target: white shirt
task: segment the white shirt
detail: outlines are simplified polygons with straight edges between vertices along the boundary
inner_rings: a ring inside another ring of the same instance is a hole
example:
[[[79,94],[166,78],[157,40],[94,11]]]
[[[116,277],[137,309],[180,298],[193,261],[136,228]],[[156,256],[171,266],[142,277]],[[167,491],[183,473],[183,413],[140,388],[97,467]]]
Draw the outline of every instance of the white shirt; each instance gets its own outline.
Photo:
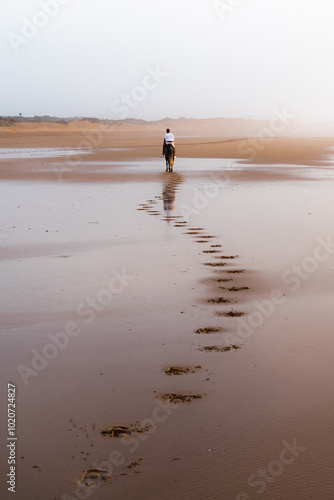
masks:
[[[170,142],[174,142],[175,139],[173,134],[171,133],[166,133],[165,138],[166,143]]]

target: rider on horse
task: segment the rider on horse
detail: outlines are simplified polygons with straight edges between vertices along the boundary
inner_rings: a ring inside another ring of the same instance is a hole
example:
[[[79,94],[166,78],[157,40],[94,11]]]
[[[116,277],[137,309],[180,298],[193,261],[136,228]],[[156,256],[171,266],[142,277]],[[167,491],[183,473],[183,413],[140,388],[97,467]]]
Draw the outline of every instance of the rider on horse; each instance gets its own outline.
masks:
[[[166,146],[172,146],[173,150],[173,160],[175,157],[175,148],[174,141],[175,139],[173,134],[171,133],[169,128],[167,128],[166,131],[165,138],[164,136],[163,151],[162,156],[166,155],[165,154]]]

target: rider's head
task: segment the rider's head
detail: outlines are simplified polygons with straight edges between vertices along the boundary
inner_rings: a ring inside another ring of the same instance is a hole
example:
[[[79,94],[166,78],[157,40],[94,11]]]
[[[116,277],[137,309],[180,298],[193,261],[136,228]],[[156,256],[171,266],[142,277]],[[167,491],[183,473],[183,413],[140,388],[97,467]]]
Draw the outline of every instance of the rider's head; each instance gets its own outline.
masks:
[[[166,130],[167,133],[170,133],[170,129],[168,127]]]

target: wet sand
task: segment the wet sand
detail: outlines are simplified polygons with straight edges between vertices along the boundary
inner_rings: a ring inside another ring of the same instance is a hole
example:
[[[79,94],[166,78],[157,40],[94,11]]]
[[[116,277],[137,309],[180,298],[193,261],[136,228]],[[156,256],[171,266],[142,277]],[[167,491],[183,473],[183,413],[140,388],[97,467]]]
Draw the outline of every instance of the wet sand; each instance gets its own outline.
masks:
[[[334,208],[331,139],[277,139],[253,159],[224,155],[228,146],[218,146],[221,159],[209,158],[207,146],[197,149],[197,158],[183,157],[181,146],[174,173],[166,174],[158,145],[152,149],[124,151],[93,150],[72,165],[60,158],[4,159],[0,161],[2,210],[0,260],[2,280],[1,321],[1,379],[17,384],[17,499],[115,498],[120,499],[225,499],[229,500],[333,498],[332,422],[333,418],[332,363],[333,232],[330,214]],[[5,446],[1,453],[2,480],[8,470]],[[121,426],[121,437],[100,433]],[[113,147],[137,147],[124,141]],[[60,171],[60,162],[73,170]],[[1,433],[5,440],[6,432],[2,418]],[[4,499],[10,495],[2,485]],[[2,408],[7,407],[2,391]]]

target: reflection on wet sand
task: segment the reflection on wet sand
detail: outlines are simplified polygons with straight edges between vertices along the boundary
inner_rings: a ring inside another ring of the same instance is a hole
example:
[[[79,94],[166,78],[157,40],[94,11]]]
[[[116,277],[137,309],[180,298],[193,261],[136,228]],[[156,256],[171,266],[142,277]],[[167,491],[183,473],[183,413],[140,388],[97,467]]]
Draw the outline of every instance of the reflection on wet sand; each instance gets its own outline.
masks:
[[[167,217],[173,216],[175,211],[175,204],[176,192],[183,181],[182,176],[176,173],[168,174],[168,179],[165,183],[163,187],[162,195],[163,201],[163,207]]]
[[[174,185],[173,185],[168,184],[164,186],[162,196],[163,194],[163,206],[167,216],[170,216],[174,214],[175,202],[176,189]]]

